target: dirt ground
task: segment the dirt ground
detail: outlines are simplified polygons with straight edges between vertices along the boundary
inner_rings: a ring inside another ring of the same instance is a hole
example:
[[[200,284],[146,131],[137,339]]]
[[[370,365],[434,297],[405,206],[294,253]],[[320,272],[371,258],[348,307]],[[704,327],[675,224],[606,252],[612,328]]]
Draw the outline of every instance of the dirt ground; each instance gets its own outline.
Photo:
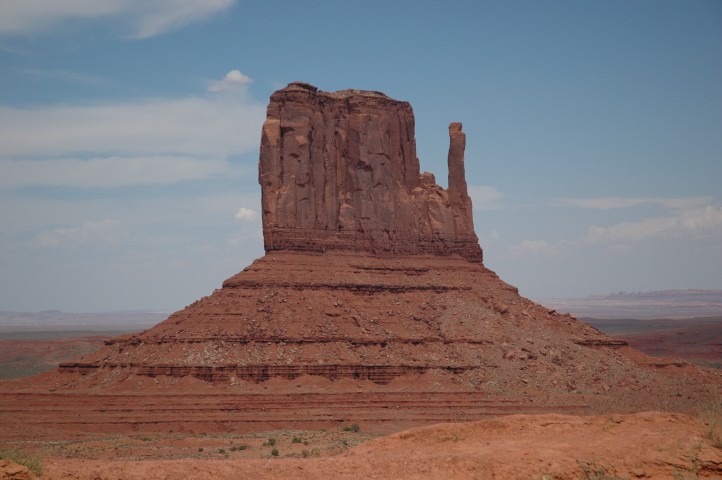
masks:
[[[128,436],[74,441],[23,443],[14,446],[33,451],[42,461],[43,479],[112,480],[145,479],[335,479],[536,479],[540,480],[595,479],[683,479],[722,478],[721,426],[680,414],[646,412],[629,415],[574,416],[553,414],[537,415],[515,415],[468,423],[448,423],[412,429],[377,438],[352,425],[324,431],[281,431],[221,437],[198,435],[187,437],[171,433],[149,437]],[[19,473],[12,463],[0,464],[0,478],[37,478],[25,471]]]

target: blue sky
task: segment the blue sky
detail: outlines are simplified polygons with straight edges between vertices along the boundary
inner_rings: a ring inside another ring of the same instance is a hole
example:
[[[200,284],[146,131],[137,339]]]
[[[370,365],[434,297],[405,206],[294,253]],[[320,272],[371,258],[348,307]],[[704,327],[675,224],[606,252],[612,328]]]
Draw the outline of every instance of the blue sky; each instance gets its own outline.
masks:
[[[303,80],[328,91],[349,88],[378,90],[412,103],[416,116],[418,154],[423,169],[445,180],[449,121],[462,121],[467,135],[467,179],[474,202],[475,224],[488,266],[530,298],[585,296],[594,293],[685,288],[722,288],[722,5],[717,1],[529,1],[387,2],[192,0],[2,0],[0,8],[0,310],[108,311],[138,309],[177,310],[220,287],[221,282],[263,254],[259,215],[260,193],[256,176],[260,129],[270,93],[292,81]]]

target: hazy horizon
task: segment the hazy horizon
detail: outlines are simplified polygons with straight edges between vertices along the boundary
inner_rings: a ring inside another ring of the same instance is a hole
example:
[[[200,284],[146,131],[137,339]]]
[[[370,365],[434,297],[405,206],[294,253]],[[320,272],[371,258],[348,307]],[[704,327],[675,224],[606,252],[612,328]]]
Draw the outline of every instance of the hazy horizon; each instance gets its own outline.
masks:
[[[275,1],[262,2],[173,0],[159,4],[106,0],[92,3],[8,0],[0,3],[0,235],[0,311],[110,312],[135,309],[173,312],[208,294],[263,254],[257,169],[260,129],[270,93],[292,81],[304,81],[328,91],[350,88],[377,90],[412,104],[416,117],[416,137],[421,167],[446,184],[449,122],[462,121],[467,137],[466,176],[474,206],[474,220],[487,266],[529,298],[579,298],[594,294],[681,289],[722,289],[722,88],[722,4],[713,1],[681,2],[661,0],[592,2],[476,1],[410,4],[370,1],[361,9],[327,0],[313,6]]]
[[[605,308],[612,309],[620,307],[636,309],[644,317],[656,316],[663,317],[667,316],[680,317],[673,310],[688,312],[688,316],[713,316],[722,315],[722,290],[686,289],[684,290],[673,290],[638,292],[626,292],[622,291],[593,294],[581,297],[551,297],[533,298],[531,299],[551,308],[557,308],[561,311],[580,314]],[[106,311],[65,311],[56,309],[20,311],[0,310],[0,328],[7,323],[8,315],[30,316],[35,315],[56,316],[70,320],[66,315],[77,315],[90,320],[87,325],[93,325],[93,315],[106,316],[165,316],[173,313],[177,310],[137,309]],[[153,322],[147,325],[153,325],[159,319],[154,317]],[[77,325],[85,325],[81,322]]]

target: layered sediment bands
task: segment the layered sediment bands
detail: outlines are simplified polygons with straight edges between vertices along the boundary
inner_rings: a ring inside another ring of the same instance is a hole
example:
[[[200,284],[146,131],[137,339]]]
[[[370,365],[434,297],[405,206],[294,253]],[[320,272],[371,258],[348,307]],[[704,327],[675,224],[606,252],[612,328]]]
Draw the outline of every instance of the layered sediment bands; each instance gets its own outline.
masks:
[[[379,92],[352,90],[325,93],[305,83],[293,83],[272,95],[262,133],[259,169],[259,179],[262,189],[263,228],[266,251],[283,250],[312,251],[344,250],[358,252],[397,254],[461,255],[471,261],[482,262],[482,253],[473,227],[472,210],[464,175],[465,136],[459,122],[450,125],[449,172],[449,189],[440,188],[431,173],[421,173],[416,152],[413,111],[409,103],[395,100]]]
[[[579,341],[578,344],[580,345],[592,347],[610,347],[614,348],[625,347],[629,345],[627,341],[618,339],[606,338],[601,338],[599,339],[587,339]]]
[[[190,376],[212,383],[228,383],[232,381],[249,381],[258,383],[274,378],[293,380],[305,375],[320,376],[334,381],[346,378],[371,381],[377,384],[384,385],[396,378],[407,375],[421,375],[432,369],[454,374],[462,373],[472,367],[455,366],[451,367],[432,366],[386,365],[255,365],[195,366],[118,364],[106,363],[102,365],[77,363],[64,363],[59,366],[60,372],[86,374],[93,370],[101,368],[108,369],[132,369],[136,375],[150,377],[183,377]]]
[[[686,376],[687,366],[670,363],[665,368],[586,324],[525,299],[484,266],[457,256],[375,256],[367,253],[272,251],[223,283],[223,287],[170,316],[166,321],[143,333],[110,341],[103,349],[78,361],[62,365],[52,387],[59,392],[158,388],[173,391],[189,380],[240,395],[274,391],[309,393],[324,391],[406,391],[411,397],[429,392],[473,392],[498,398],[529,398],[537,411],[556,411],[552,405],[585,405],[594,411],[627,408],[660,398],[681,407],[713,393],[709,377],[698,381]]]
[[[394,431],[405,426],[429,423],[476,420],[505,414],[549,412],[581,413],[589,408],[580,398],[541,405],[535,404],[527,399],[490,397],[478,392],[406,392],[296,393],[285,394],[262,393],[253,394],[201,393],[189,388],[182,392],[174,393],[163,392],[126,394],[116,393],[111,395],[91,393],[78,394],[41,393],[25,394],[0,392],[0,409],[4,414],[0,429],[4,440],[77,438],[96,434],[154,432],[167,434],[169,430],[180,433],[227,433],[256,432],[281,428],[294,429],[321,429],[347,422],[358,422],[365,431]]]

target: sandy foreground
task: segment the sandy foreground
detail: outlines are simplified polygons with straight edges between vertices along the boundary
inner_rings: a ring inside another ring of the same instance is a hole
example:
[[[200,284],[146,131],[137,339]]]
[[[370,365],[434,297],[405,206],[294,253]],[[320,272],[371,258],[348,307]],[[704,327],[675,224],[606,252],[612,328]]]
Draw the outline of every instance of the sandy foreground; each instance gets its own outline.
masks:
[[[128,459],[96,459],[45,457],[42,478],[55,479],[112,480],[143,479],[320,479],[470,479],[615,479],[620,478],[677,479],[722,478],[722,448],[710,432],[713,427],[710,423],[681,414],[646,412],[627,415],[573,416],[553,414],[537,415],[514,415],[470,423],[449,423],[411,429],[367,441],[340,454],[319,458],[300,458],[297,454],[284,458],[236,458]],[[6,463],[0,470],[0,478],[34,478],[26,473],[8,474],[14,466]]]

